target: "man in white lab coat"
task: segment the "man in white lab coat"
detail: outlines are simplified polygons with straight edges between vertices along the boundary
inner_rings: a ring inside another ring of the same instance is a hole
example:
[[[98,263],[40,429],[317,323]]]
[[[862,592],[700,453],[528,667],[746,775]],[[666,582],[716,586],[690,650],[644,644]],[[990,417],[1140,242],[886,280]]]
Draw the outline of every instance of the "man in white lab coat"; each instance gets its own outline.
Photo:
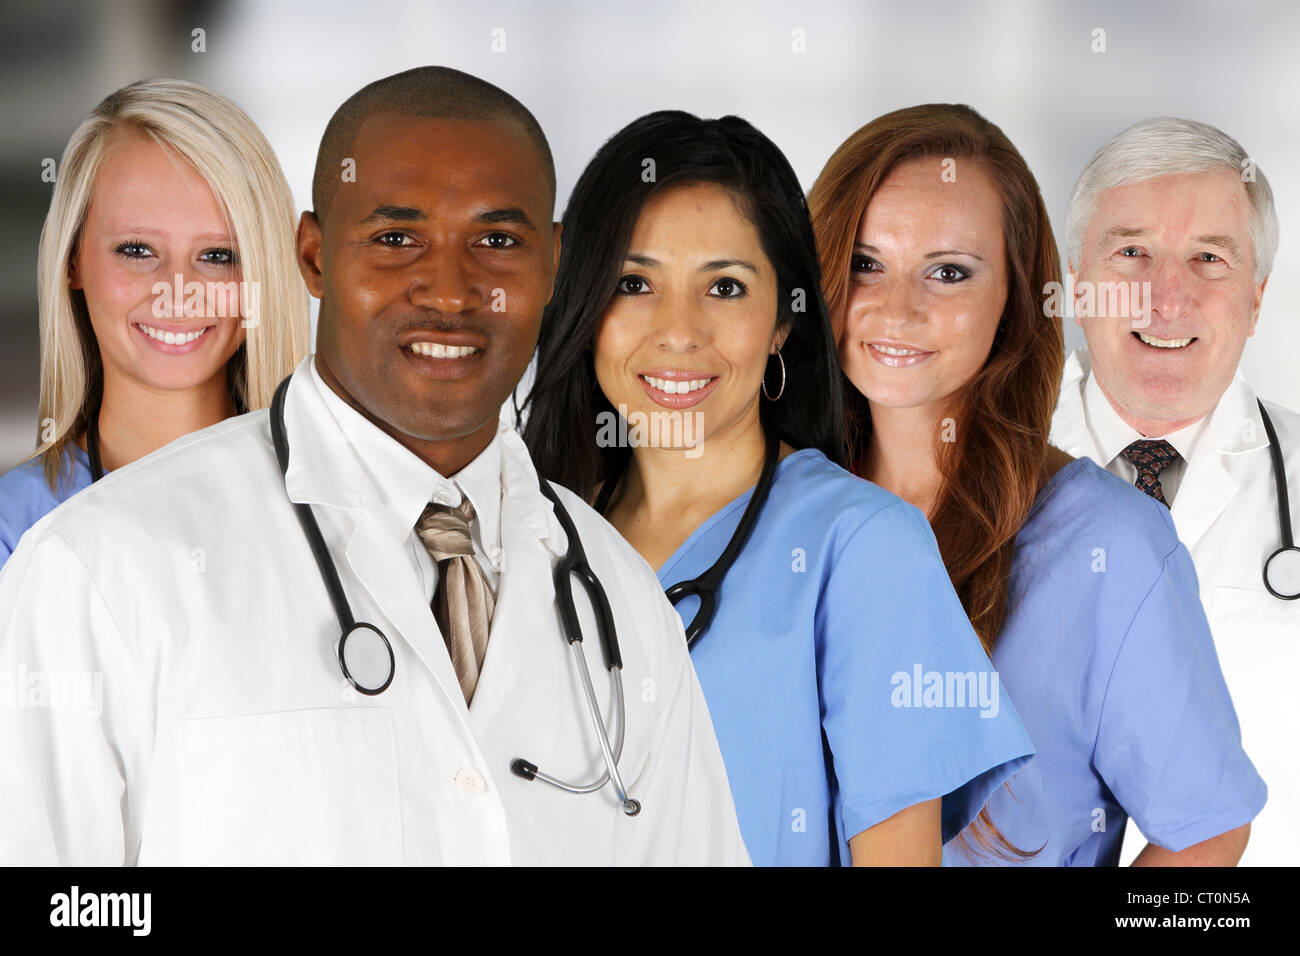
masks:
[[[1300,865],[1300,749],[1294,744],[1300,722],[1290,677],[1300,666],[1300,600],[1281,600],[1265,588],[1264,563],[1282,544],[1278,501],[1269,440],[1255,394],[1237,369],[1247,338],[1253,334],[1277,243],[1277,219],[1268,181],[1235,140],[1207,125],[1166,118],[1140,122],[1104,145],[1085,168],[1072,194],[1067,219],[1068,256],[1073,306],[1089,347],[1068,358],[1050,441],[1074,456],[1087,456],[1169,506],[1180,538],[1192,553],[1220,661],[1238,713],[1245,747],[1269,787],[1269,801],[1255,821],[1242,864]],[[1284,463],[1292,506],[1300,499],[1300,414],[1265,400]]]
[[[719,748],[676,615],[646,563],[582,501],[557,488],[611,604],[622,653],[627,727],[618,768],[639,813],[627,814],[609,784],[579,795],[510,772],[517,757],[569,782],[594,782],[606,767],[557,609],[552,570],[572,546],[539,484],[524,444],[497,414],[532,354],[559,255],[559,226],[553,223],[554,172],[546,140],[525,107],[492,85],[452,70],[424,67],[370,84],[339,108],[321,143],[312,203],[299,225],[299,266],[321,306],[317,351],[292,374],[283,411],[290,463],[282,479],[265,409],[192,434],[108,476],[30,529],[0,576],[0,692],[10,686],[0,717],[0,861],[8,863],[143,864],[747,864]],[[396,662],[390,687],[365,696],[343,677],[336,649],[340,625],[292,502],[310,504],[354,615],[385,632]],[[594,615],[575,581],[586,656],[601,712],[616,743],[618,724]],[[450,507],[461,516],[462,553],[447,558],[437,543]]]

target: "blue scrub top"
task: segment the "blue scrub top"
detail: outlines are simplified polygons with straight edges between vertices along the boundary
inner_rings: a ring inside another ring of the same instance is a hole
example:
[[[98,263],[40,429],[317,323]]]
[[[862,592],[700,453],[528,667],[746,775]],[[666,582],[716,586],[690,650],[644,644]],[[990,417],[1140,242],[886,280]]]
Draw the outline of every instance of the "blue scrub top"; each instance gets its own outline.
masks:
[[[1147,839],[1175,852],[1249,822],[1263,807],[1268,791],[1242,747],[1240,729],[1198,595],[1197,577],[1189,553],[1179,541],[1168,509],[1084,457],[1065,465],[1042,490],[1016,541],[1007,619],[992,656],[1039,753],[987,802],[992,821],[1020,849],[1042,849],[1028,865],[1117,865],[1126,822],[1131,816]],[[962,840],[945,846],[945,866],[1008,863],[990,856],[968,857]]]
[[[71,496],[92,484],[88,455],[74,443],[68,443],[65,453],[65,469],[69,457],[72,462],[71,481],[64,475],[60,476],[59,488],[62,494],[57,497],[50,489],[45,480],[42,457],[37,457],[17,466],[0,476],[0,569],[5,564],[25,532],[45,515]]]
[[[830,865],[850,862],[848,839],[915,803],[943,797],[943,840],[965,827],[989,796],[1034,750],[951,586],[929,525],[920,510],[831,463],[819,450],[804,448],[779,462],[770,496],[749,540],[719,589],[714,619],[691,653],[721,748],[747,850],[756,865]],[[658,572],[664,587],[703,573],[721,556],[751,496],[752,488],[700,525]],[[677,606],[684,624],[689,624],[700,601],[690,596]],[[823,733],[833,762],[834,775],[828,779]]]

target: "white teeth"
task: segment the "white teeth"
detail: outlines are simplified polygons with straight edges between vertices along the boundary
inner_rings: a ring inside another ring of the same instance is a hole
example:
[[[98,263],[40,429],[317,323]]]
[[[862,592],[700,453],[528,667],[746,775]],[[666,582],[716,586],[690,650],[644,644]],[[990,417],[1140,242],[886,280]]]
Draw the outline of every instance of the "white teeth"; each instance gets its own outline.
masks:
[[[893,356],[909,356],[922,354],[921,350],[915,350],[895,348],[882,345],[873,345],[872,347],[885,354]]]
[[[1185,347],[1192,341],[1192,337],[1173,339],[1163,339],[1140,332],[1136,333],[1142,342],[1150,346],[1167,349],[1176,349]]]
[[[137,322],[136,327],[151,337],[167,344],[186,344],[195,340],[205,334],[209,327],[196,331],[185,333],[175,333],[154,328]]]
[[[417,354],[437,358],[458,358],[467,356],[477,351],[475,347],[460,347],[425,341],[417,341],[406,347]]]
[[[686,394],[700,389],[709,384],[712,379],[708,378],[693,380],[680,380],[662,379],[644,375],[641,377],[653,387],[668,394]]]

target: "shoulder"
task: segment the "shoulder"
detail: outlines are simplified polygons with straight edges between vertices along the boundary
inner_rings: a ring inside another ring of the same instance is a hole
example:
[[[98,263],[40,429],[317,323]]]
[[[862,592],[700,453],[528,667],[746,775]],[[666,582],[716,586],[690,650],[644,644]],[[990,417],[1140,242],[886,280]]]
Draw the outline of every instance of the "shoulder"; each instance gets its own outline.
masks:
[[[264,409],[235,417],[181,437],[145,457],[109,473],[66,502],[65,506],[52,513],[47,527],[62,534],[75,549],[82,538],[97,539],[105,522],[114,523],[115,531],[153,536],[171,527],[177,508],[187,508],[195,499],[231,506],[243,498],[253,500],[257,497],[230,493],[245,483],[256,466],[258,454],[274,463],[267,422],[268,412]]]
[[[637,587],[661,594],[662,588],[655,573],[641,556],[608,521],[570,489],[553,481],[547,481],[573,522],[589,561],[598,575],[603,571],[612,572]]]
[[[835,530],[853,532],[878,515],[887,518],[909,509],[919,515],[919,511],[889,491],[836,465],[817,449],[800,449],[780,463],[771,496],[765,508],[777,512],[785,519],[820,528],[831,525]]]
[[[24,502],[44,497],[54,498],[45,479],[42,458],[37,456],[14,467],[0,476],[0,509],[6,512],[10,511],[11,507],[20,501]]]
[[[89,475],[82,473],[74,459],[71,476],[64,475],[57,494],[51,490],[45,478],[43,460],[38,456],[19,465],[0,476],[0,557],[11,552],[24,533],[63,502],[89,484]],[[65,468],[68,460],[65,456]]]
[[[1266,410],[1270,421],[1277,433],[1279,444],[1287,462],[1295,461],[1300,463],[1300,413],[1287,407],[1261,397],[1260,401]]]
[[[605,592],[618,624],[619,641],[637,640],[649,658],[680,673],[690,666],[680,617],[666,596],[655,571],[615,528],[576,494],[564,486],[548,481],[573,523],[589,565]]]
[[[1085,570],[1100,560],[1107,569],[1124,573],[1104,576],[1106,581],[1146,582],[1149,586],[1160,574],[1167,558],[1181,547],[1169,509],[1084,456],[1065,464],[1044,487],[1017,539],[1017,563],[1021,563],[1049,553],[1077,558]]]
[[[765,542],[759,548],[789,553],[796,548],[815,579],[825,582],[835,580],[852,582],[873,581],[947,581],[947,575],[931,525],[923,511],[889,491],[830,462],[821,452],[804,448],[781,464],[790,466],[779,475],[755,533]]]

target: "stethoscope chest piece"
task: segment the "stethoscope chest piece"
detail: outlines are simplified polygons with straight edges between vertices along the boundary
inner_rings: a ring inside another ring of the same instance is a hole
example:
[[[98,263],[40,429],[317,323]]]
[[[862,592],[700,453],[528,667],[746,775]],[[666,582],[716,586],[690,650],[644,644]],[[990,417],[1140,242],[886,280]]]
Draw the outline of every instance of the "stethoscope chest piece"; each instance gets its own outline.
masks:
[[[374,625],[364,622],[355,622],[340,638],[337,649],[340,666],[349,683],[360,693],[372,696],[380,694],[390,686],[395,674],[395,657],[391,645],[383,633]]]
[[[1266,561],[1264,568],[1264,582],[1268,591],[1277,598],[1284,600],[1300,600],[1300,547],[1292,546],[1284,546],[1273,552]]]

